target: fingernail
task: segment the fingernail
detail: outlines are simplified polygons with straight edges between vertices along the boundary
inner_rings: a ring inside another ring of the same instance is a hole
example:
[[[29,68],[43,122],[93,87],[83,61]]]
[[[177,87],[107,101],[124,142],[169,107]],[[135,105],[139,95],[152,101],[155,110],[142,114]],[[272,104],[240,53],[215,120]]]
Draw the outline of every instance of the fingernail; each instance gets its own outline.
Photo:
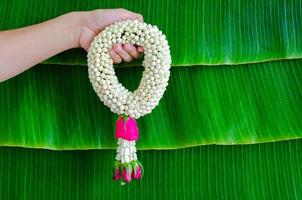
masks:
[[[142,47],[138,47],[137,49],[139,52],[143,52],[143,48]]]

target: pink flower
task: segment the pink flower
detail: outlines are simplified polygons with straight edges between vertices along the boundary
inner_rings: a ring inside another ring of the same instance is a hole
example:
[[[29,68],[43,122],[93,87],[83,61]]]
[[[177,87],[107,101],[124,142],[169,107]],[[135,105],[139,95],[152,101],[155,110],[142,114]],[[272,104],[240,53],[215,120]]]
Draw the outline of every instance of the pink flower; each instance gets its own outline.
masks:
[[[132,174],[132,178],[136,179],[140,179],[142,176],[142,170],[141,166],[136,166],[138,167],[134,170],[133,170]]]
[[[113,179],[115,180],[119,180],[121,178],[120,173],[120,172],[119,168],[116,168],[114,174]]]
[[[116,128],[115,137],[118,138],[123,138],[124,132],[124,123],[123,116],[119,117],[119,118],[116,123]]]
[[[117,180],[121,179],[120,168],[121,163],[118,161],[116,161],[114,165],[113,174],[113,178],[111,179],[116,180]]]
[[[130,117],[124,116],[126,117],[122,116],[117,120],[116,124],[116,128],[115,137],[117,138],[121,138],[125,139],[129,141],[136,140],[134,141],[138,140],[139,136],[139,132],[136,120]]]
[[[131,177],[132,169],[131,165],[125,165],[127,166],[123,167],[122,171],[122,175],[123,181],[126,181],[124,182],[129,183],[131,181]]]
[[[132,166],[133,167],[132,176],[133,179],[141,179],[143,175],[143,168],[140,162],[138,161],[133,161]]]

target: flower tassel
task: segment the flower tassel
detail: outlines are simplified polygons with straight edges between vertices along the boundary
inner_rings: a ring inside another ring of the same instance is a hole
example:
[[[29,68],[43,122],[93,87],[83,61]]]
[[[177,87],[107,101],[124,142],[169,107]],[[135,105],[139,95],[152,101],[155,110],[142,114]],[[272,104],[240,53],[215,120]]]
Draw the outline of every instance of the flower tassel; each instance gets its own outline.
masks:
[[[139,138],[139,132],[138,127],[136,122],[133,118],[123,115],[119,117],[116,123],[116,129],[115,136],[118,140],[117,144],[118,144],[116,159],[114,164],[113,173],[113,180],[121,180],[121,184],[124,185],[131,182],[132,179],[137,180],[142,178],[143,174],[143,167],[141,163],[137,159],[136,148],[135,146],[136,142]]]

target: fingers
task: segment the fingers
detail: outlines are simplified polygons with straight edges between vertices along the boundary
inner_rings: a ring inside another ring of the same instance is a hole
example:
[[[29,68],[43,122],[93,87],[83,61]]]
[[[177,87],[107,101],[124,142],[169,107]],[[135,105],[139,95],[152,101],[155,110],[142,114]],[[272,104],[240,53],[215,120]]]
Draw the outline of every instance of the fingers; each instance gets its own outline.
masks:
[[[131,56],[127,53],[128,52],[124,50],[122,44],[116,44],[113,46],[113,50],[126,62],[131,62],[133,60],[132,56]]]
[[[139,47],[141,46],[137,47],[138,52],[141,53],[144,51],[143,48],[144,47]]]
[[[109,54],[112,59],[113,59],[113,63],[117,64],[123,62],[121,61],[130,62],[134,59],[132,58],[139,58],[144,49],[141,47],[137,47],[137,49],[134,45],[130,44],[126,44],[124,45],[120,44],[116,44],[109,50]]]
[[[139,57],[139,53],[137,49],[134,45],[130,44],[127,44],[123,45],[125,51],[134,58],[138,58]]]
[[[144,20],[143,21],[143,16],[141,14],[135,13],[135,17],[138,21],[143,22]]]
[[[88,21],[84,21],[85,25],[91,29],[97,32],[97,33],[101,31],[107,26],[115,22],[128,19],[133,20],[137,19],[138,21],[143,22],[143,17],[141,14],[129,11],[125,9],[121,8],[117,9],[99,9],[85,12],[85,19]]]
[[[121,63],[122,62],[122,58],[112,49],[110,49],[109,52],[110,57],[113,59],[113,63],[116,64]]]
[[[122,19],[134,19],[132,20],[136,19],[141,22],[143,22],[143,16],[141,14],[129,11],[125,9],[122,8],[120,9],[119,10],[121,14]]]

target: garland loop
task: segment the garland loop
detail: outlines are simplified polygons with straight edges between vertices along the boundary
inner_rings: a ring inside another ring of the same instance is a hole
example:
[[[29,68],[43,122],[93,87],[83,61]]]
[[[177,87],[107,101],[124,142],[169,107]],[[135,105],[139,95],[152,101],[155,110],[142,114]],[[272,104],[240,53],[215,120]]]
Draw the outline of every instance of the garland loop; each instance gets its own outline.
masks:
[[[93,41],[88,53],[89,78],[95,91],[103,103],[110,108],[111,111],[120,115],[126,115],[136,119],[149,113],[157,106],[166,88],[170,74],[171,57],[170,54],[169,46],[164,34],[155,26],[148,24],[139,22],[136,20],[125,20],[123,21],[117,22],[105,28]],[[115,74],[113,66],[113,61],[109,55],[109,50],[115,43],[120,43],[124,44],[129,43],[143,47],[144,51],[144,60],[142,64],[144,67],[144,71],[138,88],[133,92],[130,91],[121,84]]]
[[[118,140],[118,147],[113,170],[113,180],[121,180],[121,184],[130,183],[132,179],[141,179],[143,175],[143,166],[137,159],[136,149],[135,144],[139,137],[139,132],[137,124],[134,120],[149,113],[158,105],[159,101],[163,95],[169,80],[170,72],[171,58],[168,43],[163,34],[156,26],[149,25],[145,23],[141,23],[136,20],[125,20],[113,24],[107,27],[96,37],[92,43],[88,53],[88,66],[89,78],[95,91],[103,103],[110,108],[112,112],[116,113],[120,116],[116,123],[116,129],[115,136]],[[109,50],[115,43],[120,43],[124,44],[129,43],[144,47],[144,62],[143,60],[144,71],[138,88],[134,92],[128,91],[117,79],[113,66],[113,61],[109,55]]]

